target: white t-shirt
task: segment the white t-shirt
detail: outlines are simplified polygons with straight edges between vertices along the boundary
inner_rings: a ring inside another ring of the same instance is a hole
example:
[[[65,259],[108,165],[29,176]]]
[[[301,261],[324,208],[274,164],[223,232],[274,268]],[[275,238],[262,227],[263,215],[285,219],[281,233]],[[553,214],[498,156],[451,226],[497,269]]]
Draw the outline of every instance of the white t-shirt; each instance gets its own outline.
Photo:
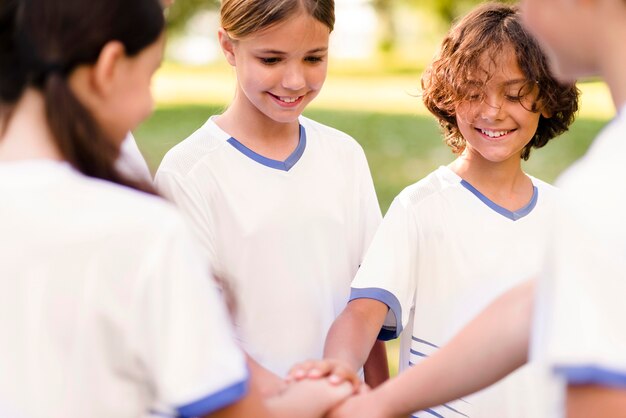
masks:
[[[626,105],[614,120],[602,131],[585,156],[564,173],[558,180],[566,199],[557,210],[549,250],[549,255],[538,286],[532,356],[554,374],[556,390],[547,416],[557,417],[563,414],[564,392],[566,385],[586,383],[626,388],[626,329],[623,324],[626,317],[626,220],[624,212],[626,205],[626,182],[624,178],[624,156],[626,152]]]
[[[173,206],[162,200],[107,182],[85,177],[63,163],[41,160],[0,164],[0,342],[0,405],[24,417],[109,418],[156,416],[194,416],[218,410],[246,394],[248,375],[243,355],[233,340],[228,318],[215,285],[210,279],[209,270],[182,218]]]
[[[219,128],[211,118],[195,133],[168,152],[157,172],[155,181],[159,190],[175,202],[188,214],[206,253],[210,257],[215,274],[228,285],[236,298],[236,326],[243,348],[263,366],[283,376],[294,363],[310,358],[321,358],[327,330],[348,301],[351,282],[381,217],[370,173],[363,150],[354,139],[339,131],[301,117],[300,141],[295,151],[284,162],[267,159],[253,152]]]
[[[120,151],[120,155],[117,162],[117,168],[124,174],[132,178],[139,179],[148,182],[152,182],[152,176],[146,162],[137,145],[133,135],[129,132],[121,145]]]
[[[408,187],[396,197],[377,232],[364,261],[352,285],[351,299],[368,298],[384,302],[390,309],[379,339],[389,339],[401,336],[400,369],[405,369],[425,358],[447,342],[468,322],[497,296],[537,272],[544,252],[546,216],[558,192],[551,186],[533,177],[534,191],[532,199],[525,207],[513,212],[497,205],[448,168],[441,167],[418,182]],[[535,417],[534,395],[539,389],[533,380],[531,370],[527,367],[494,386],[477,394],[416,414],[420,417],[438,416],[449,417]]]

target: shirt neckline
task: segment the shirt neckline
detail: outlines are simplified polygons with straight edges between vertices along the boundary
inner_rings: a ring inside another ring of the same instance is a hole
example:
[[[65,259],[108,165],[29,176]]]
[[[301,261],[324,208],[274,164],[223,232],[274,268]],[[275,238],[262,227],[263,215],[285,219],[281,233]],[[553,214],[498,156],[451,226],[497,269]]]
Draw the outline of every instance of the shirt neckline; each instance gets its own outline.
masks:
[[[441,168],[447,173],[453,176],[455,182],[459,182],[464,188],[470,192],[489,208],[499,214],[511,220],[516,221],[530,214],[537,204],[539,191],[536,185],[533,183],[533,193],[529,202],[521,208],[514,211],[512,211],[501,206],[491,200],[472,185],[457,174],[448,167],[442,166]]]
[[[240,152],[249,158],[258,163],[273,169],[284,171],[288,171],[295,166],[302,156],[306,147],[306,131],[301,123],[299,125],[299,140],[296,149],[283,161],[271,159],[257,153],[246,146],[233,137],[232,136],[227,139],[227,142]]]

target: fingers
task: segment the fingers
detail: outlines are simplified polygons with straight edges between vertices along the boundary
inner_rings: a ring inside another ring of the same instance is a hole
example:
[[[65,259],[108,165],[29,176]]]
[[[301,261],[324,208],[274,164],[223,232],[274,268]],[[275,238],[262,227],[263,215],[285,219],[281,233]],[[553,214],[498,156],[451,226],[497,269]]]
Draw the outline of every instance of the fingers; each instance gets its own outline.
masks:
[[[338,385],[346,382],[351,384],[354,392],[358,391],[362,383],[358,375],[346,364],[340,361],[331,359],[313,360],[303,362],[293,367],[290,371],[286,380],[291,382],[306,379],[311,379],[326,378],[331,384]]]
[[[331,366],[322,360],[310,360],[297,364],[291,368],[287,375],[286,380],[289,381],[296,381],[301,380],[307,378],[315,378],[324,377],[330,374]]]

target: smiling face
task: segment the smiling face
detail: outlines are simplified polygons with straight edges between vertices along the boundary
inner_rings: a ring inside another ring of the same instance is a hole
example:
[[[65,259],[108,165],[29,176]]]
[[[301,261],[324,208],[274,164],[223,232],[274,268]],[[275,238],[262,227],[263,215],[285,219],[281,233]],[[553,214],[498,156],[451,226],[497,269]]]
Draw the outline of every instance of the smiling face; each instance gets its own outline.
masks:
[[[236,96],[231,107],[236,109],[241,118],[248,121],[257,120],[264,122],[290,123],[295,121],[310,102],[316,97],[323,85],[327,72],[328,43],[330,31],[327,26],[306,13],[300,13],[266,29],[239,40],[231,40],[224,31],[220,31],[220,42],[229,63],[235,67],[238,82]]]
[[[459,103],[456,109],[456,119],[459,130],[465,142],[464,156],[494,163],[509,161],[513,159],[519,162],[524,148],[532,139],[537,129],[541,113],[531,111],[539,90],[535,85],[531,86],[519,67],[514,51],[509,47],[498,54],[495,62],[485,54],[481,60],[481,67],[485,74],[489,74],[486,80],[478,79],[468,92],[467,97]]]

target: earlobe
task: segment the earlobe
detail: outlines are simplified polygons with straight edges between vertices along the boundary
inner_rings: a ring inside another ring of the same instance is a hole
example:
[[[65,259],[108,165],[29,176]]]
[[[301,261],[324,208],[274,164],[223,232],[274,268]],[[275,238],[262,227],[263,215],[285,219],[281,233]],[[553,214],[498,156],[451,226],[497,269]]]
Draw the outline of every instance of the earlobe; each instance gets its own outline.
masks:
[[[109,41],[102,49],[97,60],[93,65],[92,81],[94,89],[100,94],[107,95],[114,87],[115,81],[124,58],[126,57],[124,45],[118,41]]]
[[[234,49],[234,42],[227,32],[221,27],[218,31],[218,37],[219,43],[224,54],[226,59],[231,66],[236,66],[236,63]]]

